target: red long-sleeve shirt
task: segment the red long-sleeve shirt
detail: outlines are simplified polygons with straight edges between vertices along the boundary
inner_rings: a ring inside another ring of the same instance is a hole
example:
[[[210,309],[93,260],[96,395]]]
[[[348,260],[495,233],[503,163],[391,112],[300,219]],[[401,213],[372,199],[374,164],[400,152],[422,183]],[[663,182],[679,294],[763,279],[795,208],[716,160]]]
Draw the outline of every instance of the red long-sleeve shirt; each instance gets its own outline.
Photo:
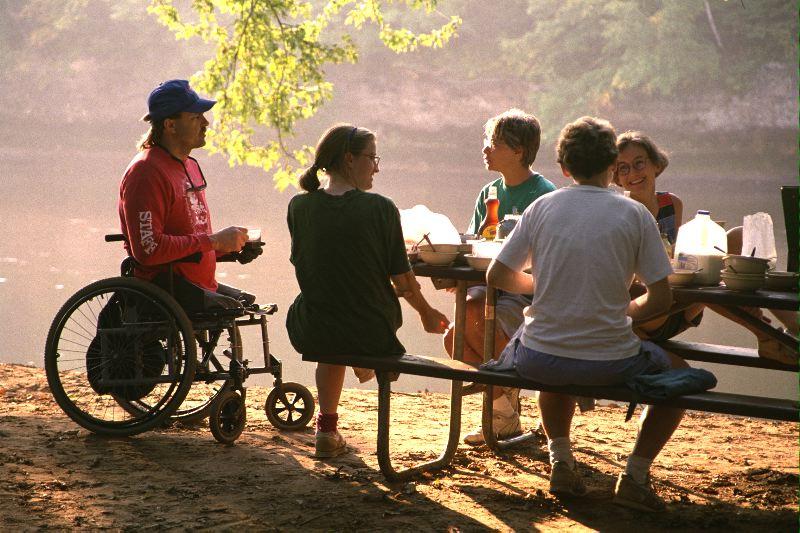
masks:
[[[202,252],[201,262],[197,263],[175,263],[174,268],[175,273],[208,290],[216,291],[217,285],[215,278],[216,257],[208,234],[212,234],[210,215],[203,191],[187,191],[190,186],[199,186],[203,181],[200,169],[194,160],[188,158],[182,163],[160,147],[154,147],[138,153],[130,163],[121,181],[118,207],[122,231],[127,237],[126,250],[139,263],[134,275],[146,279],[152,279],[160,272],[166,270],[166,264],[197,252]]]

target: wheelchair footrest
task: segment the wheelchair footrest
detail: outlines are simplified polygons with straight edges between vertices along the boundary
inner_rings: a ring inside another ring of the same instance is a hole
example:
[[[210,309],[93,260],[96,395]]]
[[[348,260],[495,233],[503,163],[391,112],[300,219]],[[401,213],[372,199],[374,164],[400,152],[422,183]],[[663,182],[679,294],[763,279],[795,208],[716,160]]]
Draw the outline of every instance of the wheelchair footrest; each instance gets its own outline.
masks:
[[[246,312],[254,316],[271,315],[277,312],[278,308],[277,304],[272,303],[270,304],[265,304],[263,305],[255,304],[247,308]]]

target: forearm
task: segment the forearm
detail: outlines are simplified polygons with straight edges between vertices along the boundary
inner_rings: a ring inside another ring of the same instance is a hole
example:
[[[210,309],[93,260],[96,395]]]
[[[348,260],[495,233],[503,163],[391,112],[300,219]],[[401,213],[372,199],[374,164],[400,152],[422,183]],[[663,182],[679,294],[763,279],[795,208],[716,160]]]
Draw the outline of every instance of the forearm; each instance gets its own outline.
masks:
[[[492,262],[487,272],[487,283],[496,288],[509,292],[519,294],[530,294],[534,293],[535,283],[532,276],[523,272],[513,270],[495,259]]]
[[[391,279],[395,287],[398,294],[401,294],[411,307],[421,314],[431,309],[430,305],[422,294],[420,285],[412,271],[409,271],[403,274],[392,276]]]
[[[669,310],[672,303],[672,296],[670,287],[666,278],[646,287],[646,293],[630,301],[627,311],[627,315],[631,317],[634,322],[640,322],[648,320],[660,315],[664,314]]]

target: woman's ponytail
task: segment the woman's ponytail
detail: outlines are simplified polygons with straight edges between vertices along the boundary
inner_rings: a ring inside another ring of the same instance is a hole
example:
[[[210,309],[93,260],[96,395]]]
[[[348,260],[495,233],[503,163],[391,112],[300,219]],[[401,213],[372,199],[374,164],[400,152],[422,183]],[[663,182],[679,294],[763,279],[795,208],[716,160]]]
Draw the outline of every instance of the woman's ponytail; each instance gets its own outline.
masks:
[[[317,174],[319,169],[319,168],[315,163],[304,172],[299,181],[299,184],[302,189],[308,192],[312,192],[318,190],[320,186],[320,182]]]

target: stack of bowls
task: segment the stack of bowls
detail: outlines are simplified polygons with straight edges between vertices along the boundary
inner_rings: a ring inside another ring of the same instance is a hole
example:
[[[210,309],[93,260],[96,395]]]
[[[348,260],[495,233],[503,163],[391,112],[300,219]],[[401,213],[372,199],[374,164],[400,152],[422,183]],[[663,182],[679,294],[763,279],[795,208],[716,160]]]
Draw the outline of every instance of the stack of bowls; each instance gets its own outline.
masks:
[[[766,273],[768,266],[768,260],[760,258],[740,255],[728,255],[723,258],[725,269],[721,271],[721,277],[726,286],[730,289],[741,291],[754,291],[763,288],[766,282]]]

